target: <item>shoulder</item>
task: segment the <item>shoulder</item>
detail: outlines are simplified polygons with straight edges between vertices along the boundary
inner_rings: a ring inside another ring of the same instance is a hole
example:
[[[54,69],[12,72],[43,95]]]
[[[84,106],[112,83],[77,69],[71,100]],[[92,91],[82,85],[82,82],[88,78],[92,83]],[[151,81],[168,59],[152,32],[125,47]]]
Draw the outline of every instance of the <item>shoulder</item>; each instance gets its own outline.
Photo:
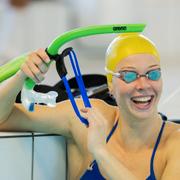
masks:
[[[173,140],[177,138],[177,136],[180,136],[180,124],[175,123],[170,121],[166,121],[166,129],[167,133],[166,131],[167,135],[167,143],[171,143]]]
[[[118,114],[118,108],[116,106],[112,106],[108,104],[102,100],[98,99],[90,99],[91,106],[96,109],[107,119],[109,126],[112,126]],[[84,124],[82,124],[74,112],[73,112],[73,116],[71,116],[70,123],[71,124],[70,127],[73,139],[79,142],[84,141],[85,141],[87,134],[87,129]],[[80,99],[76,99],[76,103],[78,107],[79,110],[84,107],[84,104],[82,100]],[[72,105],[71,108],[72,109]]]
[[[96,109],[102,114],[109,120],[116,116],[118,112],[118,108],[115,106],[110,105],[108,104],[104,101],[99,99],[95,99],[91,98],[90,101],[92,108],[95,108]],[[67,102],[68,106],[71,110],[73,115],[71,119],[72,119],[72,123],[74,124],[75,123],[76,125],[80,123],[76,123],[78,122],[73,120],[73,119],[77,119],[77,117],[70,102]],[[85,107],[83,102],[82,99],[78,98],[77,100],[76,98],[76,103],[78,107],[78,108],[80,112],[80,109]]]
[[[164,146],[166,161],[166,165],[164,171],[162,175],[162,179],[168,179],[166,180],[176,179],[180,179],[180,158],[179,154],[180,150],[180,125],[174,123],[168,122],[167,123],[167,127],[166,131],[168,132],[166,139],[165,148]]]
[[[104,114],[105,116],[108,115],[113,116],[113,114],[115,114],[119,111],[117,106],[113,106],[108,104],[104,101],[100,99],[91,98],[90,101],[92,108],[98,109],[99,111],[100,112]],[[76,98],[76,102],[79,109],[84,107],[84,103],[83,103],[82,99],[78,98],[77,100]]]
[[[93,107],[97,108],[101,110],[114,112],[118,110],[118,107],[117,106],[113,106],[100,99],[90,99],[90,101]]]
[[[175,136],[179,135],[180,131],[180,124],[175,123],[171,121],[166,121],[167,134],[168,136],[167,135],[168,139],[169,140],[170,140],[174,138],[174,136]]]
[[[176,151],[178,149],[180,153],[180,124],[178,124],[171,122],[168,121],[166,125],[167,127],[166,126],[167,130],[166,145],[167,156],[172,155],[170,154],[174,152],[172,151]]]
[[[119,108],[117,106],[113,106],[106,103],[105,101],[101,100],[92,99],[91,102],[93,103],[91,103],[93,108],[97,108],[100,113],[104,116],[111,125],[115,123],[114,122],[117,118],[119,115]]]

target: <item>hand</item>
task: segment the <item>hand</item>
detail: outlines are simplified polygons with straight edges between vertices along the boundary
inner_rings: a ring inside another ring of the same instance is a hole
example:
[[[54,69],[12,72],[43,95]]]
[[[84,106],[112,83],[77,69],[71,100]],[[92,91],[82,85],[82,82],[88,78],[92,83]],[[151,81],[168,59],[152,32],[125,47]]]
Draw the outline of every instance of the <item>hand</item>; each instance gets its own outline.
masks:
[[[81,115],[88,120],[89,124],[88,131],[88,137],[87,141],[88,149],[93,155],[101,148],[105,148],[106,147],[107,129],[107,121],[103,116],[98,110],[99,109],[91,108],[85,108],[81,109],[82,114]]]
[[[37,83],[39,83],[44,80],[44,76],[47,71],[48,71],[49,67],[47,64],[51,61],[50,60],[48,56],[44,50],[42,49],[40,49],[28,55],[26,61],[22,64],[21,69],[21,73],[22,71],[24,75],[30,78],[36,82]]]

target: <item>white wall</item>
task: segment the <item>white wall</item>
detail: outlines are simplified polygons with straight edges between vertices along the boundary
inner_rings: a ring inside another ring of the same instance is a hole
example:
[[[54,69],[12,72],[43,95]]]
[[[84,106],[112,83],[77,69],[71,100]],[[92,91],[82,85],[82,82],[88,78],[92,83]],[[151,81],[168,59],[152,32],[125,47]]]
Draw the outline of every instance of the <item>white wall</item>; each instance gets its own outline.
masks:
[[[160,102],[159,111],[163,112],[173,119],[180,119],[180,113],[179,109],[180,105],[180,60],[179,62],[180,54],[180,45],[179,47],[180,35],[179,31],[180,29],[180,23],[179,19],[180,15],[180,2],[177,0],[157,0],[141,0],[137,1],[131,0],[110,0],[112,1],[104,0],[100,0],[96,1],[86,2],[82,0],[77,0],[74,4],[75,11],[78,15],[76,23],[76,26],[83,26],[97,24],[127,23],[144,23],[147,25],[145,29],[144,34],[154,41],[158,48],[160,53],[164,83],[164,89],[162,97]],[[106,48],[108,44],[111,40],[113,35],[103,36],[93,37],[81,39],[77,44],[83,51],[80,55],[80,62],[82,62],[81,67],[84,72],[97,72],[104,73],[103,69],[104,63],[104,53]],[[69,0],[73,4],[74,0]],[[97,63],[97,67],[93,65]],[[88,64],[88,70],[87,66],[83,64]],[[86,9],[90,7],[88,11]]]
[[[24,52],[33,50],[40,47],[44,48],[58,35],[68,30],[79,27],[90,25],[122,23],[147,23],[144,34],[151,38],[155,43],[160,51],[162,68],[164,80],[164,92],[160,106],[160,110],[166,113],[172,118],[176,118],[180,117],[180,113],[178,109],[180,98],[180,84],[179,80],[180,74],[179,67],[180,63],[179,60],[180,54],[179,45],[180,35],[179,31],[180,27],[180,23],[179,19],[180,15],[180,2],[177,0],[156,0],[141,0],[137,1],[131,0],[97,0],[86,1],[82,0],[68,0],[66,1],[60,0],[54,1],[40,1],[32,3],[26,10],[17,12],[11,31],[10,37],[8,39],[9,44],[6,49],[5,56],[1,56],[11,58]],[[115,35],[102,35],[76,40],[67,45],[72,45],[77,52],[79,58],[79,62],[83,73],[104,73],[104,56],[107,45]],[[60,81],[53,64],[43,84],[44,83],[52,85],[58,81]]]

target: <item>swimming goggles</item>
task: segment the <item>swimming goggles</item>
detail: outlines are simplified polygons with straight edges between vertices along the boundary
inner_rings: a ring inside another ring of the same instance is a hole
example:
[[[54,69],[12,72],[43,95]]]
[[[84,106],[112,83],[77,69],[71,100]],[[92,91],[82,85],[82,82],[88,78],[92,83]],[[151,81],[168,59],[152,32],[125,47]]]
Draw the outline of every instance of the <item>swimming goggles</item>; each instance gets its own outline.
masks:
[[[154,81],[158,81],[160,79],[161,75],[161,70],[160,68],[154,69],[149,71],[144,74],[138,74],[137,72],[133,71],[125,70],[117,72],[114,72],[110,70],[105,67],[105,71],[110,74],[111,74],[116,77],[121,79],[122,80],[127,83],[129,83],[133,82],[141,77],[145,77],[150,80]]]

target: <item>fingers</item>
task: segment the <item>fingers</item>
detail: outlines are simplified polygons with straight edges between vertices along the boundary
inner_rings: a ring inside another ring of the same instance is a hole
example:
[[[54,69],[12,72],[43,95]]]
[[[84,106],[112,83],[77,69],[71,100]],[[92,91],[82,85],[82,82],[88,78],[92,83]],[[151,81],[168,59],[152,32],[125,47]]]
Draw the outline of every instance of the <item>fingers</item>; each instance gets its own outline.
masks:
[[[87,113],[89,109],[90,108],[81,108],[80,111],[84,113]]]
[[[81,111],[81,115],[85,118],[88,119],[92,119],[96,117],[95,110],[94,108],[81,108],[80,111]]]
[[[82,108],[80,109],[81,113],[81,116],[86,119],[88,120],[88,115],[89,117],[88,113],[88,110],[90,109],[86,108]]]
[[[48,64],[50,62],[50,58],[49,57],[45,51],[45,50],[41,48],[39,49],[38,49],[36,53],[37,53],[37,55],[41,58],[39,59],[43,59],[41,60]]]
[[[38,68],[38,71],[42,73],[46,73],[48,69],[48,65],[47,67],[46,63],[43,62],[43,58],[42,60],[38,55],[39,54],[33,53],[27,62],[27,63],[32,70],[35,70],[36,73]]]
[[[89,126],[97,126],[99,127],[103,126],[107,126],[107,122],[103,115],[97,110],[99,109],[93,108],[82,108],[80,109],[81,113],[82,117],[83,117],[89,121]]]
[[[37,83],[39,83],[44,80],[44,76],[46,72],[47,72],[49,68],[48,64],[50,61],[49,57],[43,49],[40,49],[35,52],[33,52],[30,54],[28,56],[25,62],[21,67],[21,69],[28,77],[32,79]]]
[[[25,75],[33,80],[33,81],[38,82],[39,82],[38,78],[37,80],[35,76],[31,71],[27,65],[27,64],[24,63],[21,67],[21,69]]]

